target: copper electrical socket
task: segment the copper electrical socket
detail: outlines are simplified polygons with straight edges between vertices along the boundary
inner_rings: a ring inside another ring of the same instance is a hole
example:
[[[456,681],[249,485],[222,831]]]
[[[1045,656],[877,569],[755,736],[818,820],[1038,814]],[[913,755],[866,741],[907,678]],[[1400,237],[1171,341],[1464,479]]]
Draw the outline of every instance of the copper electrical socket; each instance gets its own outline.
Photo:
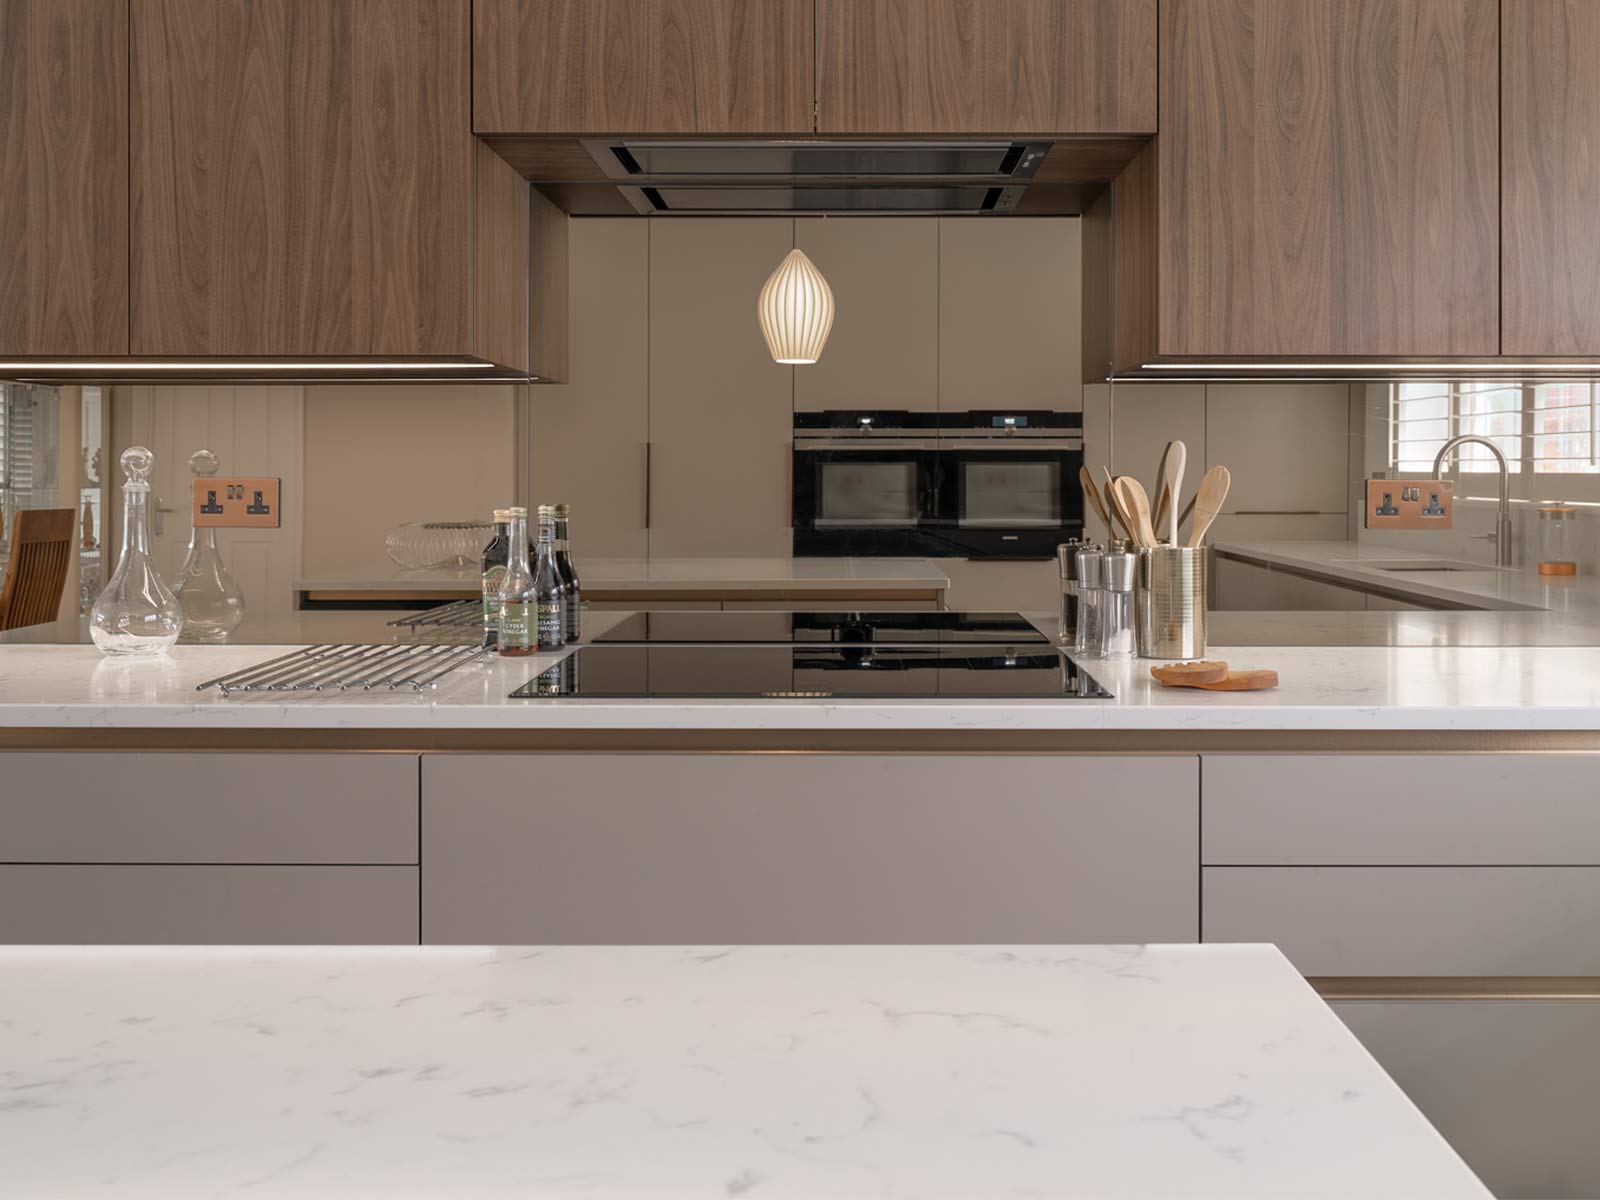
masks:
[[[281,528],[281,482],[279,478],[234,477],[216,477],[193,479],[192,516],[195,527]]]
[[[1367,479],[1365,488],[1364,523],[1367,529],[1451,529],[1453,524],[1454,498],[1452,481],[1428,479]]]

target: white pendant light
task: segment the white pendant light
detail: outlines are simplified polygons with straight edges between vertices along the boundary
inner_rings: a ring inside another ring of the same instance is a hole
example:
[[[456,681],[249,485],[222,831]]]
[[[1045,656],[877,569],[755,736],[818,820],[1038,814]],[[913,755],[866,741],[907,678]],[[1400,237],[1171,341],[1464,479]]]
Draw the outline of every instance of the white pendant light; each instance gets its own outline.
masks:
[[[763,286],[758,300],[758,318],[771,355],[780,364],[814,364],[820,357],[830,332],[835,312],[833,295],[825,278],[803,251],[797,248],[787,255]]]

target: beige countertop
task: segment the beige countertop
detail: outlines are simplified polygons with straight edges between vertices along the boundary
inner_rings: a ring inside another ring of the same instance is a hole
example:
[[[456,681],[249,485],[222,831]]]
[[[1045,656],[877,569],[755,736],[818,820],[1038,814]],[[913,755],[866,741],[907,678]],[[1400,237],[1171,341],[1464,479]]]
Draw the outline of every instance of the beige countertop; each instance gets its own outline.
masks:
[[[1356,586],[1415,598],[1419,603],[1435,602],[1488,611],[1548,613],[1600,621],[1600,578],[1590,574],[1570,577],[1541,577],[1533,565],[1506,568],[1393,546],[1344,541],[1219,541],[1213,546],[1217,555],[1291,570]],[[1394,569],[1401,564],[1423,564],[1450,562],[1463,570]]]
[[[763,558],[576,558],[576,566],[586,591],[702,591],[723,588],[753,591],[831,590],[855,586],[876,590],[943,591],[950,580],[931,559],[875,557]],[[295,591],[384,591],[452,594],[479,588],[478,570],[410,570],[385,561],[302,575],[293,582]]]

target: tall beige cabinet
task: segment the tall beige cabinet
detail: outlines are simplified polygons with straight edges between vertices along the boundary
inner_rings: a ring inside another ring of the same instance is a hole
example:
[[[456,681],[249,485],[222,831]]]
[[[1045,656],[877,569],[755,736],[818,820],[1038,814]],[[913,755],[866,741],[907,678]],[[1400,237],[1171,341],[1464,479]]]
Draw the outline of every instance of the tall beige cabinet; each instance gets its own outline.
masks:
[[[789,485],[794,369],[773,362],[756,320],[756,298],[764,281],[793,247],[793,220],[728,218],[652,222],[650,240],[649,419],[649,552],[652,558],[787,556],[792,550]]]
[[[571,502],[574,510],[574,539],[585,558],[643,558],[648,554],[647,493],[649,418],[649,223],[644,221],[575,219],[569,222],[570,286],[570,383],[528,387],[532,503]]]
[[[795,410],[876,409],[935,411],[939,403],[939,222],[925,217],[797,218],[794,244],[812,258],[829,282],[837,304],[836,322],[821,360],[794,372]]]

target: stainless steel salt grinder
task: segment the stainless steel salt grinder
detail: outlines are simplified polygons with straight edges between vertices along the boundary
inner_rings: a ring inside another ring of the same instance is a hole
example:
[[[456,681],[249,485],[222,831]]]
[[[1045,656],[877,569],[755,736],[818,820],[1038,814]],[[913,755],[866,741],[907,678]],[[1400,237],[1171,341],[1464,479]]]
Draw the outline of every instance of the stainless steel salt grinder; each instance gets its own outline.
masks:
[[[1097,656],[1100,651],[1102,602],[1103,598],[1102,553],[1096,548],[1088,546],[1075,553],[1079,602],[1077,624],[1072,648],[1074,653],[1083,657]]]
[[[1079,550],[1084,549],[1085,543],[1078,539],[1072,539],[1057,547],[1057,553],[1061,584],[1060,623],[1058,633],[1058,644],[1067,647],[1074,647],[1076,639],[1080,603],[1076,557]]]
[[[1102,566],[1105,589],[1102,593],[1100,627],[1100,657],[1107,659],[1131,659],[1136,653],[1136,637],[1134,619],[1133,593],[1138,559],[1131,553],[1119,551],[1104,554]]]

